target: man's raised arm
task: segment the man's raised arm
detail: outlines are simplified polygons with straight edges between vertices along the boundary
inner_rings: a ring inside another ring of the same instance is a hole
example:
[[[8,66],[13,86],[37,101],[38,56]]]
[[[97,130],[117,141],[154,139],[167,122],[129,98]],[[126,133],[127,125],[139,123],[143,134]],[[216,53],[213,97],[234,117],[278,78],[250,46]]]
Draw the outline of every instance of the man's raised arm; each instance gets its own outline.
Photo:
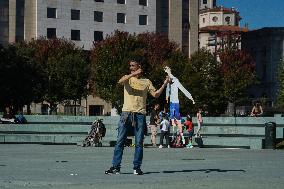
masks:
[[[118,84],[122,84],[126,81],[130,79],[132,77],[134,77],[142,73],[142,69],[141,68],[132,73],[128,75],[125,75],[122,77],[121,78],[118,82]]]
[[[169,78],[167,77],[164,82],[162,86],[160,87],[161,88],[153,92],[151,92],[151,95],[156,98],[158,98],[161,94],[164,89],[168,83],[169,82]]]

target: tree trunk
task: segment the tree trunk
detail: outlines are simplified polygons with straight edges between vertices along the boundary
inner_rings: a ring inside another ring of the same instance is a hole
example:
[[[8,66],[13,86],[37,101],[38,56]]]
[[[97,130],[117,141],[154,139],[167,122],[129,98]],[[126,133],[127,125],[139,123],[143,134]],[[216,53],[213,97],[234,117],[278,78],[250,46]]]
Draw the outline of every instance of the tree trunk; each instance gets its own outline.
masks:
[[[27,106],[27,115],[31,115],[31,108],[29,103]]]
[[[50,106],[49,115],[57,115],[57,104],[53,103],[50,103]]]
[[[77,102],[78,101],[74,100],[75,104],[74,113],[75,117],[77,115],[77,111],[75,110],[77,109],[76,106]]]

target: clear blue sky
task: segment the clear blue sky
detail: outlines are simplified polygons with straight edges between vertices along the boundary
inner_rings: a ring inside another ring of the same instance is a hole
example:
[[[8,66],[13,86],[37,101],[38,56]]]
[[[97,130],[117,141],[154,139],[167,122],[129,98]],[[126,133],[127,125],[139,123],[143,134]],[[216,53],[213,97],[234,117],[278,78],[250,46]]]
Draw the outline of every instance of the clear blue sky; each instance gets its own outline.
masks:
[[[265,27],[284,27],[284,0],[217,0],[217,6],[221,6],[221,5],[227,8],[235,7],[240,13],[240,15],[242,18],[241,23],[242,28],[246,22],[249,26],[249,29],[259,29]]]

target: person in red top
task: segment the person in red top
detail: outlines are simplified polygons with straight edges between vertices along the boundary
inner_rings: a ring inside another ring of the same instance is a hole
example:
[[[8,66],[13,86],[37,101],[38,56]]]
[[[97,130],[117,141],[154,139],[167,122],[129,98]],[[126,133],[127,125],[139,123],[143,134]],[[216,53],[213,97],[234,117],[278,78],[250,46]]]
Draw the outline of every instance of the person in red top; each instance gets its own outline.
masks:
[[[183,124],[185,125],[187,130],[189,134],[189,141],[188,145],[185,146],[188,148],[193,148],[192,141],[192,137],[194,133],[194,127],[191,116],[188,115],[187,118],[186,122]]]

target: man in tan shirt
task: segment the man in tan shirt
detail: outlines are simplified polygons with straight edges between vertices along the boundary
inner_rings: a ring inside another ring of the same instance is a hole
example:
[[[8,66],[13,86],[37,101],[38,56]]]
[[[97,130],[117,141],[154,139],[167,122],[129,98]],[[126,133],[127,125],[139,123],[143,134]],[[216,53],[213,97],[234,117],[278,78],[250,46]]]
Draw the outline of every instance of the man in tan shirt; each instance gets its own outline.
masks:
[[[135,151],[133,164],[134,174],[137,175],[144,175],[140,168],[142,163],[143,155],[143,145],[144,129],[146,126],[146,107],[147,93],[150,93],[153,97],[158,98],[169,81],[167,77],[160,89],[156,90],[149,79],[141,78],[142,72],[141,64],[133,60],[129,62],[130,70],[130,74],[122,77],[118,82],[119,84],[124,85],[124,102],[120,119],[118,126],[118,135],[112,162],[112,166],[109,170],[105,171],[105,174],[119,174],[120,172],[121,163],[124,147],[125,140],[127,136],[127,129],[134,129],[135,141]]]

